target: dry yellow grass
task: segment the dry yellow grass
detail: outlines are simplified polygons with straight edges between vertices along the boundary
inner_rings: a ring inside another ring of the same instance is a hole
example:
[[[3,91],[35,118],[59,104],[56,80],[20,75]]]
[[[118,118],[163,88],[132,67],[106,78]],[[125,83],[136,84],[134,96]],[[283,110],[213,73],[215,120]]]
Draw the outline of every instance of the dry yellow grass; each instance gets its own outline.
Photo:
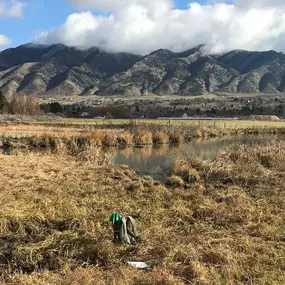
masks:
[[[206,128],[229,129],[239,129],[256,128],[260,129],[267,128],[285,128],[285,121],[273,122],[275,121],[257,121],[237,120],[171,120],[171,125],[178,126],[182,125],[202,128]],[[141,120],[143,121],[138,120],[138,123],[149,124],[167,125],[169,124],[167,120]]]
[[[46,134],[54,135],[58,136],[62,136],[62,135],[66,136],[71,135],[69,136],[79,135],[87,131],[83,128],[77,128],[60,126],[56,127],[47,125],[26,125],[22,124],[12,125],[6,125],[0,124],[0,134],[5,136],[24,137],[34,136],[38,136]]]
[[[235,129],[258,128],[285,128],[285,121],[273,122],[275,121],[264,121],[242,120],[171,120],[171,125],[184,125],[197,127],[204,128],[212,128],[225,129],[223,128],[230,129]],[[168,125],[170,120],[147,119],[137,119],[137,124],[149,124]],[[70,121],[66,121],[72,123],[76,125],[81,124],[85,124],[86,121],[88,125],[97,124],[105,124],[107,123],[101,120],[92,119],[84,120],[77,119],[73,119]],[[112,125],[122,124],[126,125],[130,123],[130,120],[124,119],[126,120],[118,119],[112,119]]]
[[[44,123],[16,124],[12,123],[6,124],[0,124],[0,134],[5,135],[18,135],[23,136],[40,135],[46,133],[61,134],[59,133],[72,134],[80,134],[92,130],[98,126],[102,129],[104,125],[106,126],[111,122],[107,121],[98,123],[96,119],[81,120],[79,119],[73,119],[71,120],[66,120],[66,123]],[[154,125],[166,128],[172,127],[187,127],[199,130],[206,129],[229,130],[236,130],[255,129],[260,130],[285,128],[285,121],[273,122],[275,121],[258,121],[236,120],[171,120],[169,125],[169,120],[136,120],[138,126],[143,126]],[[127,127],[131,124],[131,120],[124,120],[116,119],[111,121],[114,128],[118,125],[121,125]]]
[[[133,135],[132,133],[128,131],[124,131],[124,132],[118,134],[117,142],[119,146],[125,146],[132,145],[133,143]]]
[[[152,133],[147,130],[140,130],[134,134],[133,143],[136,145],[149,145],[153,144]]]
[[[161,132],[157,132],[152,135],[152,139],[154,144],[165,144],[169,143],[169,135],[165,133]]]
[[[169,189],[148,177],[140,177],[133,171],[126,167],[112,166],[98,166],[68,157],[30,153],[13,156],[0,155],[0,232],[1,266],[0,273],[2,284],[78,284],[89,285],[93,284],[146,285],[219,284],[284,284],[285,250],[285,216],[284,212],[285,198],[284,186],[285,152],[284,143],[277,143],[262,147],[254,148],[235,147],[223,153],[216,159],[210,162],[188,161],[180,162],[178,169],[195,169],[199,174],[200,180],[193,183],[187,179],[177,184],[173,184]],[[112,244],[112,230],[107,218],[114,211],[130,214],[137,220],[142,243],[130,247]],[[130,268],[124,263],[129,260],[146,261],[154,271],[144,272]]]
[[[4,139],[3,140],[5,147],[16,147],[17,145],[21,147],[36,147],[56,149],[66,147],[81,148],[87,145],[90,146],[102,147],[134,145],[140,145],[163,144],[170,143],[179,144],[185,141],[195,138],[208,138],[221,137],[229,135],[285,134],[285,128],[281,127],[276,128],[272,125],[269,129],[264,127],[246,128],[238,127],[238,125],[226,127],[227,122],[223,127],[215,122],[209,125],[209,121],[204,121],[195,126],[195,121],[177,121],[173,121],[175,124],[166,125],[159,121],[146,121],[133,125],[125,125],[125,129],[115,125],[102,127],[93,125],[75,125],[66,126],[62,124],[54,125],[39,125],[33,124],[28,125],[24,124],[11,125],[0,124],[0,133]],[[207,122],[207,126],[202,125]],[[282,122],[279,122],[282,127]]]
[[[196,182],[200,180],[200,177],[197,170],[191,166],[191,165],[187,160],[181,159],[176,159],[173,164],[171,171],[172,174],[176,176],[181,177],[184,181],[189,182]]]

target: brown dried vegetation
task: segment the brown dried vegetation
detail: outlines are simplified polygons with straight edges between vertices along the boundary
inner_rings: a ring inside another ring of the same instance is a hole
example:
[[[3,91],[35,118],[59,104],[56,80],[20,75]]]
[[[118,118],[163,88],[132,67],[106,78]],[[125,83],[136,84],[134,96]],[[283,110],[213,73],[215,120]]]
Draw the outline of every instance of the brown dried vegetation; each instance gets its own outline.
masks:
[[[93,284],[146,285],[217,284],[284,284],[285,252],[285,208],[285,174],[285,143],[279,142],[264,146],[250,147],[239,145],[229,148],[211,161],[202,161],[181,157],[173,166],[172,184],[168,188],[148,177],[141,177],[127,167],[96,165],[73,157],[53,154],[39,154],[31,153],[12,156],[0,155],[0,239],[1,261],[0,276],[3,284],[79,284],[88,285]],[[142,242],[134,246],[116,245],[112,243],[112,230],[107,218],[114,211],[130,214],[137,220]],[[126,266],[128,260],[146,261],[153,271],[140,271]]]

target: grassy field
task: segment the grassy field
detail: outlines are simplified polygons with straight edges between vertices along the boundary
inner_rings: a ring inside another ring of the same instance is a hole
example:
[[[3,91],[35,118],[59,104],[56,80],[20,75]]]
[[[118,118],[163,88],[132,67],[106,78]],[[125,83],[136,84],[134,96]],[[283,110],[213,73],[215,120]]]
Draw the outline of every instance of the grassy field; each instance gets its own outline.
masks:
[[[219,129],[236,129],[257,128],[284,128],[285,126],[285,121],[276,122],[270,121],[260,121],[226,120],[171,120],[171,124],[174,125],[198,126],[203,127],[215,127]],[[145,123],[166,124],[168,123],[168,121],[162,120],[146,120]]]
[[[179,125],[205,127],[214,127],[224,129],[236,129],[257,128],[285,128],[285,121],[273,122],[275,121],[258,121],[236,120],[171,120],[170,124],[175,126]],[[111,124],[116,125],[127,124],[131,123],[129,119],[110,119],[106,120],[100,119],[67,119],[63,122],[78,125],[98,125]],[[136,124],[152,124],[165,125],[169,125],[169,120],[145,119],[136,119]]]
[[[167,185],[163,185],[149,177],[141,177],[127,167],[115,166],[97,166],[95,160],[90,163],[67,156],[31,153],[6,156],[0,155],[1,162],[0,167],[0,245],[1,255],[0,280],[1,284],[21,285],[76,284],[89,285],[93,284],[140,285],[225,284],[249,284],[270,285],[285,284],[285,207],[285,163],[285,146],[283,142],[257,147],[234,146],[225,151],[212,161],[202,161],[182,157],[177,159],[171,170]],[[112,231],[108,218],[113,211],[131,215],[136,219],[143,242],[133,246],[117,245],[112,243]],[[126,265],[126,261],[145,261],[150,266],[151,271],[140,271]]]
[[[87,121],[78,119],[71,121],[67,120],[45,123],[4,123],[0,124],[1,146],[7,148],[14,147],[30,147],[35,148],[44,147],[50,149],[68,148],[73,150],[77,149],[76,153],[83,150],[85,151],[90,147],[115,147],[119,146],[163,144],[179,143],[199,138],[212,138],[228,136],[261,135],[285,135],[285,125],[284,121],[278,122],[238,121],[191,121],[187,120],[183,121],[143,120],[136,121],[124,120],[100,120],[91,120]]]
[[[239,120],[202,120],[204,119],[196,120],[176,120],[144,119],[136,119],[132,120],[128,119],[99,119],[77,118],[68,118],[50,117],[40,116],[37,121],[36,117],[23,116],[25,117],[20,117],[15,120],[15,118],[7,118],[7,122],[2,120],[0,124],[0,127],[26,124],[27,125],[43,125],[51,127],[62,127],[66,126],[70,127],[75,126],[73,127],[100,126],[104,125],[111,126],[125,125],[136,124],[140,125],[149,124],[155,124],[165,126],[170,124],[175,126],[180,125],[184,126],[207,127],[215,127],[223,129],[235,129],[258,128],[285,128],[285,121],[273,122],[275,121]]]

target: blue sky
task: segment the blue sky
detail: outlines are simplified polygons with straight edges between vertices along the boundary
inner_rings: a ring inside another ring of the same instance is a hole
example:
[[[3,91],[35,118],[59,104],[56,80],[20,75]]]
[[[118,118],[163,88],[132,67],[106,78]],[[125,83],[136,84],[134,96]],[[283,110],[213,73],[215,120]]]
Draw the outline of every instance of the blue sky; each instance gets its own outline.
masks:
[[[68,15],[75,11],[74,9],[64,1],[58,0],[25,0],[26,5],[24,8],[22,17],[16,18],[8,18],[1,19],[0,34],[4,34],[12,41],[12,45],[15,46],[28,42],[32,40],[36,33],[47,30],[49,30],[64,23],[65,20]]]

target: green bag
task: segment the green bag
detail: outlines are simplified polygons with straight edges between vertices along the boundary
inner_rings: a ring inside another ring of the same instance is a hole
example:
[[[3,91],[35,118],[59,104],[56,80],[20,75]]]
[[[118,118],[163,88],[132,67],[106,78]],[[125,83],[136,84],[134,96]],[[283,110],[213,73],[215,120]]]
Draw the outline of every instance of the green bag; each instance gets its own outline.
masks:
[[[122,220],[122,216],[118,213],[113,213],[110,218],[110,220],[109,218],[110,222],[115,223]]]

